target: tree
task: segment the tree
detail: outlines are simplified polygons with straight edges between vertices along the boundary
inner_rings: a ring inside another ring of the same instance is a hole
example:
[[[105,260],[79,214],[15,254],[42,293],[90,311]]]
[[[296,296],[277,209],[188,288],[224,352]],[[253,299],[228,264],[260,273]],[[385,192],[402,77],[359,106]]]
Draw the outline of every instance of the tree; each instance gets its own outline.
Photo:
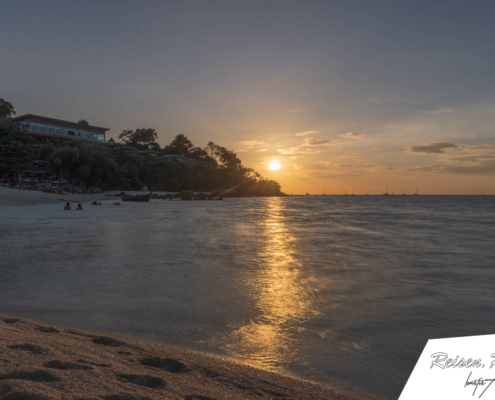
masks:
[[[213,143],[215,142],[209,141],[207,145],[206,147],[205,145],[205,150],[207,153],[209,157],[213,158],[218,161],[217,159],[218,155],[218,146]]]
[[[189,157],[198,161],[206,161],[206,158],[210,158],[209,157],[206,151],[203,149],[199,147],[194,147],[190,150],[189,155]]]
[[[162,152],[166,154],[178,154],[198,161],[185,163],[166,160],[159,157],[143,157],[143,154],[132,152],[122,146],[101,147],[89,145],[81,141],[65,142],[59,139],[47,139],[39,143],[29,135],[15,129],[14,124],[7,120],[0,120],[0,177],[7,173],[11,176],[27,169],[37,160],[49,161],[52,171],[60,177],[88,187],[98,187],[104,190],[114,189],[127,190],[140,189],[143,184],[155,186],[156,190],[169,191],[191,190],[200,191],[216,191],[220,188],[234,188],[232,195],[254,195],[273,196],[282,195],[280,186],[277,182],[265,179],[253,169],[244,167],[235,152],[211,142],[204,148],[196,147],[185,135],[179,134]],[[152,129],[124,130],[119,137],[122,143],[141,149],[160,149],[157,140],[158,134]]]
[[[5,118],[3,119],[11,118],[12,115],[16,115],[16,113],[12,104],[4,99],[0,99],[0,118]]]
[[[267,196],[280,195],[281,193],[281,187],[279,183],[273,180],[271,180],[261,179],[258,183],[258,190],[257,194],[260,195],[269,195]]]
[[[69,168],[75,166],[79,161],[79,156],[80,156],[78,148],[70,145],[66,145],[68,146],[59,147],[54,150],[51,156],[50,160],[56,171],[59,179],[65,179],[68,175],[65,174],[69,173]]]
[[[151,128],[145,129],[136,129],[135,131],[129,130],[124,130],[118,137],[122,144],[128,145],[137,148],[141,150],[154,150],[159,151],[161,146],[157,143],[158,135],[155,130]]]
[[[230,168],[239,168],[241,165],[241,160],[238,158],[236,153],[223,147],[218,146],[218,154],[219,162],[222,166]]]
[[[183,134],[179,133],[170,144],[170,145],[166,147],[168,154],[179,154],[185,156],[189,156],[189,153],[194,147],[193,143]]]
[[[77,122],[79,124],[88,126],[89,125],[88,121],[84,120],[86,119],[82,119]]]
[[[8,174],[12,179],[14,174],[17,174],[33,165],[37,157],[39,150],[35,140],[31,136],[16,130],[10,122],[0,122],[0,175]]]

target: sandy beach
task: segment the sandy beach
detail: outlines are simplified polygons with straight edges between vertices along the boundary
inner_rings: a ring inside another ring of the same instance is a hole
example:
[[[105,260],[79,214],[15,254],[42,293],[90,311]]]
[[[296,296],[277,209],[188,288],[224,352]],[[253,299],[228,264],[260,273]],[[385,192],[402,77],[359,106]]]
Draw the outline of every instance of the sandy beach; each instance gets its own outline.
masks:
[[[321,385],[257,369],[219,357],[111,335],[58,327],[10,316],[0,315],[0,400],[26,399],[37,400],[60,399],[103,399],[107,400],[160,399],[209,400],[218,399],[329,399],[350,400],[354,398]]]
[[[40,191],[22,190],[0,187],[0,206],[32,205],[44,203],[58,203],[63,204],[69,201],[74,207],[79,203],[83,204],[91,203],[94,201],[114,200],[119,201],[120,199],[113,197],[109,197],[104,194],[100,194],[92,196],[91,195],[71,194],[66,193],[62,194],[47,193]]]

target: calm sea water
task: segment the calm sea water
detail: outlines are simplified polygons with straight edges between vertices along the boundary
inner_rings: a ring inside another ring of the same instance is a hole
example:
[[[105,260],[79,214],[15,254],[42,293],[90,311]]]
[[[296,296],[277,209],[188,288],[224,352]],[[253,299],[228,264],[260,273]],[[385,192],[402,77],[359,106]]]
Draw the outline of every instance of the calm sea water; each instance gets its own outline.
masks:
[[[62,204],[0,208],[0,312],[83,329],[109,331],[177,346],[229,356],[266,369],[390,399],[397,399],[428,338],[495,334],[495,197],[405,196],[332,196],[275,198],[229,199],[222,202],[180,202],[155,200],[149,203],[95,206],[86,205],[84,211],[61,212]]]

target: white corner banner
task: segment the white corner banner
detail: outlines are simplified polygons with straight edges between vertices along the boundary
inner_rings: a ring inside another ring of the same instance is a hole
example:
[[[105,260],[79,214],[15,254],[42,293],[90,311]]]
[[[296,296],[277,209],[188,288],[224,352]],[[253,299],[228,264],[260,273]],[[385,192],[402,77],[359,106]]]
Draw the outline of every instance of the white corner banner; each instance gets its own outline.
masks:
[[[495,399],[495,335],[486,335],[482,336],[475,336],[429,340],[401,394],[399,400],[407,400],[430,399],[439,400]]]

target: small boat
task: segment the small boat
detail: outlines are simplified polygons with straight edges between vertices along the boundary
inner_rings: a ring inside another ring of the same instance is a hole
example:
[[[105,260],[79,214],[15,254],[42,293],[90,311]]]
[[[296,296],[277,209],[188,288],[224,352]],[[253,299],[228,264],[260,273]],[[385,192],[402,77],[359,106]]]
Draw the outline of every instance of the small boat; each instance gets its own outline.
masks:
[[[149,194],[145,195],[125,196],[123,196],[121,197],[122,201],[144,202],[149,202],[153,192],[153,187],[151,187],[151,190]]]

